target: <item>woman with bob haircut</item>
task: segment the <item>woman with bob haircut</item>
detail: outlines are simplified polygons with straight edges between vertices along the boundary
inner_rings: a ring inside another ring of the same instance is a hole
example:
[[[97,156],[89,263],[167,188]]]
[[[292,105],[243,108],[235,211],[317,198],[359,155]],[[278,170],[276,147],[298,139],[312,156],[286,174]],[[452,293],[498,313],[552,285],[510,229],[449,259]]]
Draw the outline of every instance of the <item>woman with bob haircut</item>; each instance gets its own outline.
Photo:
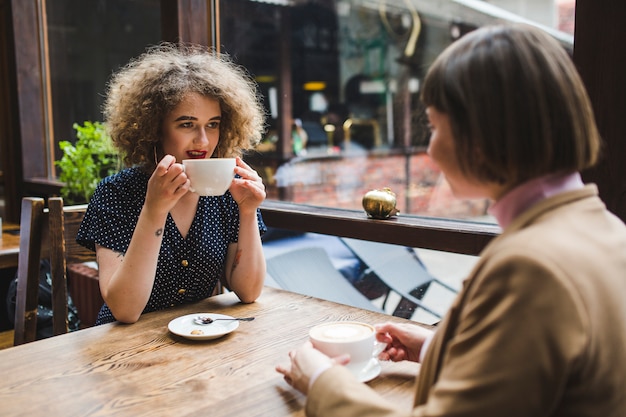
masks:
[[[289,353],[290,365],[276,367],[290,385],[308,395],[306,409],[307,416],[453,416],[457,417],[626,416],[626,273],[626,227],[599,199],[596,185],[584,185],[578,172],[596,163],[601,143],[588,97],[568,53],[542,30],[522,24],[481,28],[462,37],[439,56],[428,71],[421,93],[432,129],[428,153],[440,167],[457,198],[487,198],[494,201],[489,210],[502,228],[502,234],[488,244],[450,309],[434,332],[409,322],[376,324],[378,340],[388,345],[379,358],[383,360],[421,362],[412,409],[401,409],[360,382],[343,365],[350,360],[345,357],[329,358],[307,343]]]
[[[132,324],[144,313],[206,298],[213,293],[219,281],[236,293],[242,302],[253,302],[261,292],[265,275],[265,265],[260,236],[266,229],[258,207],[267,195],[261,177],[242,160],[242,154],[258,144],[264,129],[264,112],[255,84],[246,72],[224,55],[199,46],[164,44],[152,47],[114,74],[108,86],[104,108],[105,124],[127,167],[119,173],[104,179],[98,186],[90,202],[77,238],[79,243],[96,251],[99,270],[99,284],[105,303],[98,316],[97,325],[116,320]],[[185,173],[182,159],[236,158],[235,177],[228,190],[223,196],[200,196],[190,190],[190,182]]]

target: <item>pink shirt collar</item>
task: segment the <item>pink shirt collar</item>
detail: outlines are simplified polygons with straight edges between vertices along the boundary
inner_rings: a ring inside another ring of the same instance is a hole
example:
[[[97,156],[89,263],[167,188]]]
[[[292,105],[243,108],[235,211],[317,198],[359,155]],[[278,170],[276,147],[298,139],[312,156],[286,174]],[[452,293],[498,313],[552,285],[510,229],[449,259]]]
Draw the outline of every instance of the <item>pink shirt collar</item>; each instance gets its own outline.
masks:
[[[502,229],[506,228],[517,216],[536,203],[547,198],[563,192],[580,189],[584,187],[580,174],[577,172],[570,174],[560,174],[541,177],[531,180],[516,187],[508,192],[491,206],[488,210],[497,220]]]

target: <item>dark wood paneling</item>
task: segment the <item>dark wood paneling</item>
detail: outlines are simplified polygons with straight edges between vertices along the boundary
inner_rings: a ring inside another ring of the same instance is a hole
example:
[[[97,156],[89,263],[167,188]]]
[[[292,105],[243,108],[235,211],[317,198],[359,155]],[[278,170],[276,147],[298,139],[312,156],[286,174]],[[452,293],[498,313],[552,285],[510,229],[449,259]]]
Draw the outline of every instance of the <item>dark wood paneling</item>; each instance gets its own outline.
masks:
[[[585,83],[594,108],[598,126],[605,143],[604,155],[597,167],[584,173],[585,180],[597,183],[602,198],[610,210],[626,222],[626,165],[623,161],[626,157],[626,79],[626,49],[624,43],[626,39],[626,1],[576,0],[576,10],[574,60]]]
[[[180,42],[193,43],[203,45],[210,45],[210,25],[208,17],[209,13],[207,0],[179,0],[175,1],[161,0],[161,28],[163,40],[173,42]]]
[[[13,0],[11,4],[13,17],[15,48],[19,120],[19,126],[21,134],[23,173],[25,178],[38,177],[47,177],[45,121],[43,106],[44,98],[42,87],[42,65],[40,59],[41,46],[39,35],[39,23],[37,5],[36,1]]]
[[[19,191],[22,178],[21,150],[19,136],[19,119],[17,109],[17,92],[14,87],[16,82],[14,51],[14,39],[11,6],[9,0],[0,0],[0,157],[2,176],[3,197],[5,202],[4,213],[4,219],[11,222],[18,223],[20,218],[20,208],[19,203],[21,196]]]

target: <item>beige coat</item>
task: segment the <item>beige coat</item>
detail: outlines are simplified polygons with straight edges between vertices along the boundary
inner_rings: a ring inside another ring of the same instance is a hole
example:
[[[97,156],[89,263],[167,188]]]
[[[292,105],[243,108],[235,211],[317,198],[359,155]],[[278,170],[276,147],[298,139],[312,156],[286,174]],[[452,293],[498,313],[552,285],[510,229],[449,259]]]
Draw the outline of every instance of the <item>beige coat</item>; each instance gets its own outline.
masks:
[[[414,410],[399,410],[364,384],[359,383],[341,366],[334,367],[322,374],[310,390],[306,408],[308,416],[332,417],[405,416],[432,416],[505,417],[529,416],[626,417],[626,226],[609,212],[598,197],[596,186],[590,185],[581,190],[564,193],[538,203],[521,215],[488,246],[438,329],[426,354],[417,382]]]

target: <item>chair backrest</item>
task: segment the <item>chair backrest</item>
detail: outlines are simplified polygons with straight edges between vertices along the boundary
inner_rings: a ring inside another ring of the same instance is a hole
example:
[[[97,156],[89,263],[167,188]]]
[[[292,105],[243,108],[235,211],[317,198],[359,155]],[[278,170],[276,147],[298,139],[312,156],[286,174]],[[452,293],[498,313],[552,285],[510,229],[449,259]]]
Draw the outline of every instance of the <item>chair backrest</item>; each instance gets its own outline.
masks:
[[[72,206],[64,207],[62,197],[53,197],[48,200],[48,209],[44,209],[44,200],[40,198],[25,197],[22,201],[22,207],[20,227],[20,250],[18,263],[14,345],[24,344],[36,340],[36,333],[40,260],[46,257],[50,259],[52,290],[53,335],[62,334],[68,332],[67,309],[67,265],[71,263],[91,261],[95,260],[95,253],[77,244],[75,238],[86,209],[87,205]]]
[[[35,339],[36,331],[38,296],[39,276],[42,242],[43,242],[44,204],[44,199],[27,197],[22,199],[20,227],[20,248],[18,260],[18,277],[16,299],[14,345],[24,344]]]
[[[378,312],[382,311],[352,285],[334,266],[325,250],[319,247],[306,247],[283,253],[267,259],[267,272],[280,288],[297,293]]]

